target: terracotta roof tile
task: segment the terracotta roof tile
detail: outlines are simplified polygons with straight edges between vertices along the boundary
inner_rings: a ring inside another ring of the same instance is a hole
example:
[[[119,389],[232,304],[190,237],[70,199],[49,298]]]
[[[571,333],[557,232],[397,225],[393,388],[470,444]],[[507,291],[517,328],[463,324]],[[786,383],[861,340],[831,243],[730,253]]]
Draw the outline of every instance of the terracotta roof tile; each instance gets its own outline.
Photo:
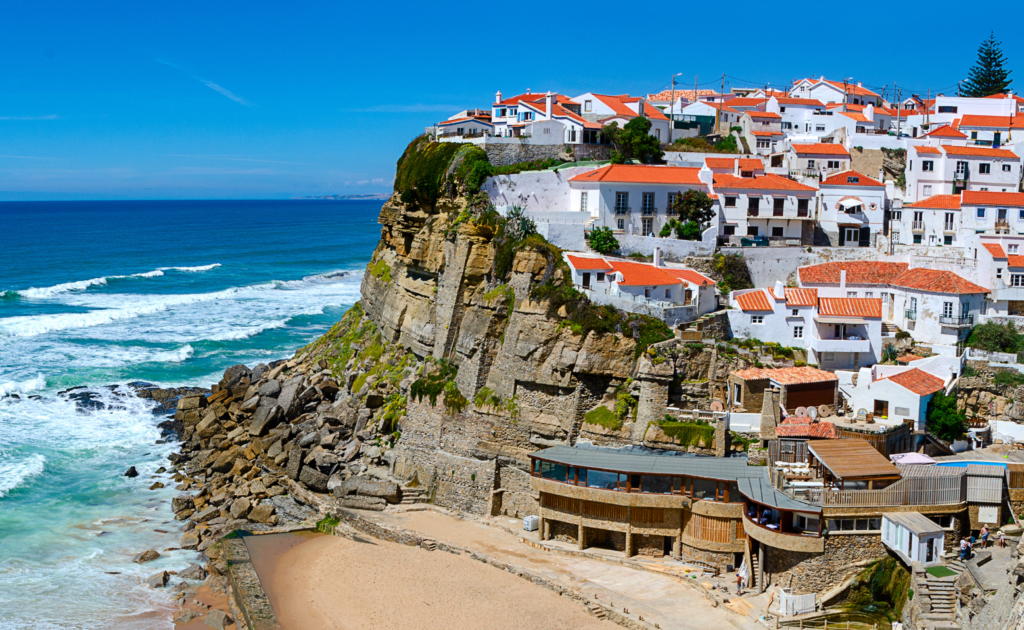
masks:
[[[901,356],[896,359],[898,363],[906,364],[918,360],[923,359],[923,357],[916,355],[910,354]]]
[[[832,186],[851,186],[874,187],[884,187],[883,183],[876,180],[854,170],[849,170],[831,176],[820,182],[821,186],[827,185]],[[850,181],[853,177],[858,181]]]
[[[988,147],[974,146],[941,145],[947,155],[973,157],[986,157],[1019,160],[1019,157],[1011,151],[1003,149],[996,149]]]
[[[983,247],[991,254],[993,258],[998,259],[1006,259],[1007,257],[1001,245],[997,243],[982,243]]]
[[[738,158],[726,158],[706,157],[705,164],[711,169],[734,169],[734,161]],[[754,158],[739,158],[739,166],[741,171],[764,171],[764,165],[760,159]]]
[[[819,298],[818,313],[827,316],[846,316],[876,318],[881,318],[881,298]]]
[[[617,261],[610,262],[611,269],[623,275],[623,280],[618,283],[624,286],[661,286],[682,284],[680,279],[674,275],[667,272],[662,268],[655,267],[651,264]]]
[[[854,83],[847,83],[845,86],[846,93],[859,96],[870,96],[881,97],[878,94],[862,86],[859,86]],[[844,86],[843,82],[828,80],[824,80],[824,82],[842,90]]]
[[[1006,116],[980,115],[966,114],[961,119],[960,127],[972,128],[979,127],[1002,128],[1007,129],[1011,126],[1012,116]]]
[[[625,183],[672,184],[672,185],[707,186],[698,178],[699,169],[695,168],[668,166],[644,165],[608,165],[598,169],[579,174],[571,178],[569,182],[586,182],[591,181]]]
[[[1024,256],[1018,255],[1008,255],[1008,266],[1012,268],[1024,268]]]
[[[1001,206],[1024,207],[1024,193],[1015,192],[973,191],[963,191],[963,203],[970,205]]]
[[[781,119],[781,115],[777,113],[772,112],[760,111],[748,111],[747,114],[752,118],[764,118]]]
[[[793,150],[799,155],[831,155],[848,156],[850,155],[846,148],[840,144],[821,143],[805,144],[798,144],[794,143],[792,146]]]
[[[964,139],[968,137],[961,132],[949,125],[943,125],[922,136],[923,137],[936,137],[955,138]]]
[[[752,311],[756,312],[763,311],[769,312],[774,310],[772,303],[769,300],[764,289],[759,289],[747,292],[735,296],[735,299],[742,311],[747,312]]]
[[[920,369],[914,368],[887,378],[912,392],[921,396],[932,394],[944,388],[944,381]]]
[[[874,122],[869,119],[863,114],[858,112],[853,112],[848,111],[844,112],[839,112],[839,114],[858,122]]]
[[[907,204],[908,207],[936,209],[961,209],[961,198],[959,194],[954,195],[950,194],[942,194],[940,195],[935,195],[911,204]]]
[[[727,103],[730,107],[755,107],[766,104],[767,99],[763,98],[743,97],[739,97],[728,100]]]
[[[973,283],[952,272],[948,271],[920,268],[907,270],[889,284],[893,286],[923,291],[952,294],[983,294],[988,293],[989,289]]]
[[[787,307],[817,306],[817,289],[784,288],[784,293],[786,300]]]
[[[938,147],[926,146],[916,146],[912,148],[914,148],[918,154],[930,154],[941,155],[941,151]]]
[[[778,190],[804,192],[813,192],[817,189],[775,174],[767,174],[750,178],[742,178],[727,174],[715,174],[714,183],[716,190],[720,188],[729,190],[740,189],[769,190]]]
[[[801,422],[790,422],[792,416],[783,421],[783,423],[775,428],[776,434],[780,437],[802,437],[816,439],[838,439],[839,436],[833,423],[825,421],[813,423]]]
[[[838,377],[833,373],[806,366],[802,367],[796,367],[772,369],[764,368],[751,368],[744,370],[731,372],[734,375],[745,380],[759,380],[770,379],[783,385],[823,382],[838,381]]]
[[[663,267],[664,271],[677,277],[682,280],[699,286],[702,285],[712,286],[717,285],[715,281],[692,269],[681,269],[677,268]]]
[[[908,263],[879,262],[869,261],[850,261],[846,262],[832,262],[798,268],[800,283],[819,283],[836,284],[840,283],[840,272],[846,270],[846,283],[859,285],[866,284],[888,284],[894,279],[908,269]]]
[[[765,131],[753,130],[750,133],[754,136],[759,137],[763,137],[780,136],[784,133],[780,131]]]
[[[648,94],[647,96],[648,100],[662,102],[667,102],[673,99],[673,90],[662,90],[661,92]],[[674,93],[675,98],[685,98],[686,100],[693,101],[695,96],[695,90],[690,90],[676,89]],[[719,94],[713,90],[707,89],[700,89],[696,91],[696,97],[705,96],[714,96]]]
[[[569,255],[568,258],[573,267],[578,270],[611,270],[612,268],[608,262],[602,258],[588,257],[582,257]]]
[[[780,97],[776,96],[775,98],[780,105],[802,105],[824,107],[823,103],[816,99],[812,99],[788,97]]]
[[[983,98],[994,99],[1004,99],[1008,97],[1012,97],[1018,104],[1024,104],[1024,97],[1016,95],[1008,94],[992,94]]]

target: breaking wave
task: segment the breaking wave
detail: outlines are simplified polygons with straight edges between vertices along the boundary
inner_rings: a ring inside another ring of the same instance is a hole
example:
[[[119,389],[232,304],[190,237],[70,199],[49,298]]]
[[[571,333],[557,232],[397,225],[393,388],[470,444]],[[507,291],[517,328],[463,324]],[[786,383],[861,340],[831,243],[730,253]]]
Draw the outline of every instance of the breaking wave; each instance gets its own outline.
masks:
[[[45,467],[46,458],[42,455],[37,453],[30,456],[24,460],[13,462],[0,460],[0,499],[12,490],[22,484],[25,480],[42,473]]]

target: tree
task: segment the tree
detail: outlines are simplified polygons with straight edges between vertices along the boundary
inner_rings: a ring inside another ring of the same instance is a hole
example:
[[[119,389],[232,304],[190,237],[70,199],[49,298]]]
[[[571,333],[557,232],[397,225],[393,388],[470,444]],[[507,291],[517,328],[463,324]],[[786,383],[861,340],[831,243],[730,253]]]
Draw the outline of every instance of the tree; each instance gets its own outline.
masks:
[[[940,390],[934,396],[930,402],[927,420],[927,430],[946,442],[952,442],[960,438],[966,433],[968,428],[965,415],[957,410],[956,395],[947,395]]]
[[[1005,94],[1013,81],[1009,77],[1011,71],[1006,69],[1006,59],[1001,50],[1001,42],[995,41],[993,31],[989,39],[983,42],[978,50],[978,59],[970,71],[969,77],[962,86],[962,95],[969,97],[984,97],[996,94]]]
[[[672,206],[679,218],[680,222],[684,224],[691,221],[697,223],[699,228],[705,228],[716,215],[713,209],[713,201],[705,192],[694,190],[689,190],[682,194],[677,194],[674,198]]]
[[[587,239],[588,245],[596,252],[602,254],[609,254],[619,249],[619,244],[617,240],[614,236],[611,229],[607,227],[597,227],[588,234]]]
[[[660,147],[660,141],[650,134],[651,122],[646,117],[638,116],[629,121],[622,129],[614,122],[601,128],[601,135],[613,146],[612,157],[612,163],[620,164],[635,159],[646,164],[661,162],[664,154]]]
[[[973,348],[991,352],[1019,352],[1024,345],[1022,337],[1011,322],[1007,322],[1004,326],[993,322],[988,322],[973,327],[966,344]]]
[[[682,240],[696,241],[701,239],[701,226],[696,221],[690,220],[677,226],[676,233],[678,238]]]

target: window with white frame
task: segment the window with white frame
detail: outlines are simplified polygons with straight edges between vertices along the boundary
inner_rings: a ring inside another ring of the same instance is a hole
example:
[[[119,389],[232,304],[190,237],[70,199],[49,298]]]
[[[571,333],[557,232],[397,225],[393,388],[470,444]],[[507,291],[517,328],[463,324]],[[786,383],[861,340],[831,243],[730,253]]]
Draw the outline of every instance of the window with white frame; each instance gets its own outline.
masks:
[[[996,271],[996,278],[1002,278],[1002,268],[997,268]]]
[[[874,296],[872,291],[866,291],[865,294],[865,298],[873,298]]]
[[[828,160],[827,168],[832,169],[842,168],[841,167],[841,161],[837,160]]]
[[[792,311],[792,316],[794,317],[798,316],[799,312],[800,311],[796,308],[793,308]]]
[[[762,315],[751,315],[751,324],[763,324],[764,322],[764,316]]]
[[[803,339],[803,326],[793,326],[793,339]]]
[[[1008,250],[1010,254],[1017,254],[1018,252],[1018,247],[1020,247],[1016,244],[1011,244],[1008,246]]]
[[[585,100],[584,105],[584,112],[588,112],[592,111],[592,101],[590,100]]]
[[[922,171],[926,172],[930,172],[934,170],[934,162],[930,160],[922,161]]]
[[[641,211],[644,216],[650,216],[654,214],[655,206],[655,194],[652,192],[644,192],[642,195]]]
[[[825,130],[825,125],[816,125],[815,130],[817,132],[824,132]]]
[[[770,139],[764,138],[756,138],[756,148],[770,148]]]
[[[976,217],[980,219],[986,218],[985,217],[985,210],[986,209],[978,207],[976,211]]]
[[[668,193],[666,211],[667,216],[675,216],[677,213],[674,207],[676,198],[679,193]]]
[[[1010,286],[1015,287],[1024,287],[1024,274],[1010,274],[1011,281]]]
[[[857,296],[857,292],[855,291],[848,291],[847,294],[847,298],[856,298]]]
[[[813,159],[808,159],[807,162],[807,167],[810,168],[815,168],[815,160]]]
[[[948,301],[943,303],[943,312],[942,317],[952,317],[953,313],[953,303]]]
[[[585,213],[588,209],[588,192],[581,192],[581,198],[580,211]]]
[[[725,207],[736,207],[737,203],[737,196],[725,196]],[[1021,212],[1024,213],[1024,211]]]
[[[923,195],[927,197],[932,195],[932,186],[927,184],[923,186]]]
[[[628,192],[615,192],[615,214],[627,214],[629,209]]]

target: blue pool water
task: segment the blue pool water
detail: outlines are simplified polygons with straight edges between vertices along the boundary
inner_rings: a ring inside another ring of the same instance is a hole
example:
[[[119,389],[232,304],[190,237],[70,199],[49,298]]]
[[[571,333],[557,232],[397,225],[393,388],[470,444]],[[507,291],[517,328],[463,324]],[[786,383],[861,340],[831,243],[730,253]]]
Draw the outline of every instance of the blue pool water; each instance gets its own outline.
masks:
[[[965,467],[970,464],[990,466],[997,466],[1005,468],[1007,467],[1006,463],[990,461],[962,461],[958,460],[956,461],[940,462],[936,464],[937,466],[958,467]]]
[[[284,358],[328,329],[358,297],[362,273],[379,238],[379,202],[309,201],[164,201],[120,202],[0,203],[0,629],[97,628],[170,628],[167,595],[144,587],[141,580],[161,569],[182,569],[195,555],[171,550],[162,560],[139,567],[129,560],[141,550],[177,548],[181,534],[168,511],[174,485],[155,472],[176,445],[156,443],[160,436],[150,402],[122,395],[124,382],[143,380],[166,386],[207,385],[218,380],[226,366]],[[104,410],[84,411],[57,391],[82,385],[106,404]],[[135,480],[122,475],[131,464],[141,473]],[[169,484],[164,490],[148,490],[157,479]],[[121,384],[114,392],[102,386]]]

